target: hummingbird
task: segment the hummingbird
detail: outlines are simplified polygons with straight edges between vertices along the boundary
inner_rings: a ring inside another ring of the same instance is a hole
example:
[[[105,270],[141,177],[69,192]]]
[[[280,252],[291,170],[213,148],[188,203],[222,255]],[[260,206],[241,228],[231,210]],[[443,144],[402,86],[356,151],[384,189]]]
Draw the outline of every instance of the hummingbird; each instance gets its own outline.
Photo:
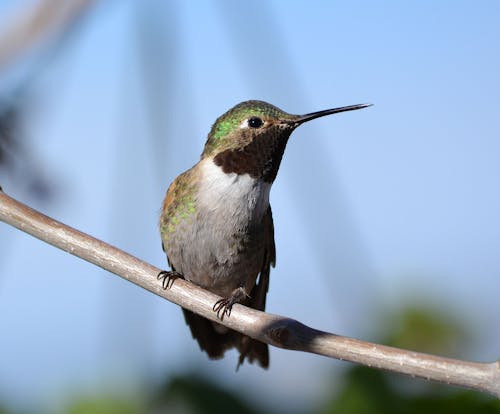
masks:
[[[168,188],[162,207],[160,219],[160,231],[162,243],[171,271],[162,271],[157,275],[166,290],[178,276],[221,296],[212,308],[220,320],[230,316],[232,307],[236,302],[264,312],[269,284],[270,268],[275,266],[276,253],[273,221],[269,198],[271,186],[275,180],[289,136],[301,124],[323,116],[365,108],[372,104],[361,104],[341,107],[300,115],[292,115],[266,102],[255,100],[250,100],[238,104],[218,118],[212,126],[199,161],[194,166],[177,177]],[[269,353],[267,345],[202,317],[183,308],[184,316],[194,338],[211,359],[221,359],[227,349],[236,348],[240,353],[237,368],[247,359],[251,364],[255,361],[264,368],[269,367]]]

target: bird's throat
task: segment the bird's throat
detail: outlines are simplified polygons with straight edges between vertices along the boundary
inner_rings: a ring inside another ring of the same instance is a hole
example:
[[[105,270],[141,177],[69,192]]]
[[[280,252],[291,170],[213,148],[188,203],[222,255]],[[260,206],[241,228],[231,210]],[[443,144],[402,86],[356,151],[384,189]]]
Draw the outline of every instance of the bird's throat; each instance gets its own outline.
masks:
[[[199,166],[201,175],[197,198],[200,208],[220,213],[221,219],[230,221],[236,218],[239,221],[258,219],[266,212],[269,205],[269,195],[271,184],[259,178],[255,178],[247,173],[239,174],[235,172],[225,172],[222,167],[218,166],[213,159],[207,159],[201,160]]]
[[[251,178],[260,179],[268,183],[272,183],[276,177],[287,142],[290,134],[285,134],[277,129],[264,136],[258,137],[243,147],[224,150],[215,155],[214,160],[215,165],[220,166],[225,173],[248,174]]]

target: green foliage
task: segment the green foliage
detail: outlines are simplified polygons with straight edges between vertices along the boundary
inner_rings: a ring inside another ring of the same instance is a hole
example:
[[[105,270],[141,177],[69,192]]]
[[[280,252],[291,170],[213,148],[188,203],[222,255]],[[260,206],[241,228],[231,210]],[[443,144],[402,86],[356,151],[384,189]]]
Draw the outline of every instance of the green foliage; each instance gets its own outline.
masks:
[[[212,414],[230,413],[253,414],[259,412],[237,394],[224,388],[216,382],[192,373],[184,376],[179,376],[171,378],[159,391],[154,399],[152,412],[173,412],[177,411]]]
[[[416,414],[425,413],[456,414],[462,413],[489,414],[500,413],[500,401],[478,393],[470,391],[451,390],[449,387],[432,385],[429,382],[429,387],[424,387],[424,392],[416,392],[408,387],[404,389],[397,386],[399,381],[393,380],[404,380],[401,376],[369,368],[357,366],[353,368],[347,373],[344,385],[339,394],[328,402],[318,411],[323,414]],[[412,379],[413,382],[417,381],[421,384],[421,380]]]
[[[417,306],[408,306],[407,308],[400,311],[392,313],[382,320],[386,331],[380,342],[386,345],[422,352],[438,354],[445,354],[456,353],[463,346],[466,339],[465,331],[458,322],[438,311],[433,310],[427,307]]]
[[[95,398],[83,398],[75,400],[67,410],[67,414],[87,414],[91,413],[94,414],[139,414],[143,412],[140,407],[137,401],[104,396],[100,396]]]

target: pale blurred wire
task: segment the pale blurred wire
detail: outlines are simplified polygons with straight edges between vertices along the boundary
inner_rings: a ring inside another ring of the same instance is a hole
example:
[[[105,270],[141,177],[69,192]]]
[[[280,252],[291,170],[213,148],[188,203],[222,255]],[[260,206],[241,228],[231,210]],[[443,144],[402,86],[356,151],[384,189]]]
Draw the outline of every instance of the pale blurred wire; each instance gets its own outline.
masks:
[[[126,42],[128,46],[123,61],[124,71],[119,74],[122,84],[119,92],[116,125],[117,135],[115,157],[111,162],[115,184],[111,189],[112,211],[119,210],[119,214],[112,214],[109,218],[113,240],[127,250],[146,258],[151,252],[141,252],[149,235],[149,229],[153,229],[158,241],[155,247],[161,252],[160,237],[156,227],[157,221],[147,221],[145,217],[139,217],[138,212],[144,205],[144,199],[158,198],[157,211],[161,208],[161,201],[168,184],[165,173],[167,168],[175,162],[176,156],[172,150],[173,142],[182,138],[176,132],[181,127],[189,135],[189,125],[181,125],[187,108],[190,104],[189,71],[184,70],[181,32],[178,27],[178,6],[176,2],[145,1],[133,4],[130,25],[132,29],[127,35]],[[143,378],[135,378],[145,386],[158,363],[155,359],[154,344],[154,302],[142,295],[137,295],[136,289],[121,285],[113,280],[103,284],[103,326],[101,338],[105,354],[114,355],[118,362],[126,361]],[[134,171],[134,185],[126,178],[132,164]],[[145,220],[148,231],[141,227],[141,220]],[[134,196],[129,192],[131,183],[134,188]],[[156,210],[145,215],[156,217]],[[127,325],[116,322],[127,319]],[[166,256],[162,264],[167,265]]]
[[[182,100],[176,87],[180,80],[182,72],[181,64],[182,46],[182,40],[179,28],[177,2],[168,2],[164,4],[150,1],[137,8],[135,40],[134,44],[136,52],[135,58],[137,63],[142,100],[145,104],[144,115],[146,119],[145,144],[150,148],[154,174],[160,185],[164,187],[165,167],[172,161],[173,155],[170,150],[172,142],[175,138],[173,132],[177,113],[183,111]]]

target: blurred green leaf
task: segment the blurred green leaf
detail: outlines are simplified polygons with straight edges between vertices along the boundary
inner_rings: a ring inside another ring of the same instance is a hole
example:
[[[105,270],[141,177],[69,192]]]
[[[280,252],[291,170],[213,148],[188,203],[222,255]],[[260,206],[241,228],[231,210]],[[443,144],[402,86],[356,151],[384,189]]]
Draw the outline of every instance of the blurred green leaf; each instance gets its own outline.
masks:
[[[464,329],[458,322],[438,311],[426,307],[410,306],[399,312],[394,312],[383,319],[383,326],[389,329],[385,337],[381,342],[388,345],[416,351],[438,354],[452,354],[457,353],[460,348],[464,348],[463,342],[468,340]]]
[[[425,413],[456,414],[460,413],[491,414],[500,413],[500,401],[473,391],[454,390],[447,387],[432,387],[423,393],[412,390],[405,390],[395,386],[395,381],[390,381],[388,377],[403,378],[399,375],[392,374],[371,368],[356,366],[346,374],[344,386],[338,395],[330,400],[319,412],[326,414],[416,414]]]
[[[73,402],[72,403],[66,412],[69,414],[135,414],[143,413],[138,402],[131,400],[121,399],[103,396],[102,397],[78,399]]]
[[[262,412],[251,405],[235,392],[232,392],[224,388],[214,381],[194,374],[187,374],[171,378],[159,391],[153,403],[153,412],[157,412],[158,408],[163,412],[171,412],[182,409],[183,412],[215,414],[226,413],[232,413],[253,414]]]

